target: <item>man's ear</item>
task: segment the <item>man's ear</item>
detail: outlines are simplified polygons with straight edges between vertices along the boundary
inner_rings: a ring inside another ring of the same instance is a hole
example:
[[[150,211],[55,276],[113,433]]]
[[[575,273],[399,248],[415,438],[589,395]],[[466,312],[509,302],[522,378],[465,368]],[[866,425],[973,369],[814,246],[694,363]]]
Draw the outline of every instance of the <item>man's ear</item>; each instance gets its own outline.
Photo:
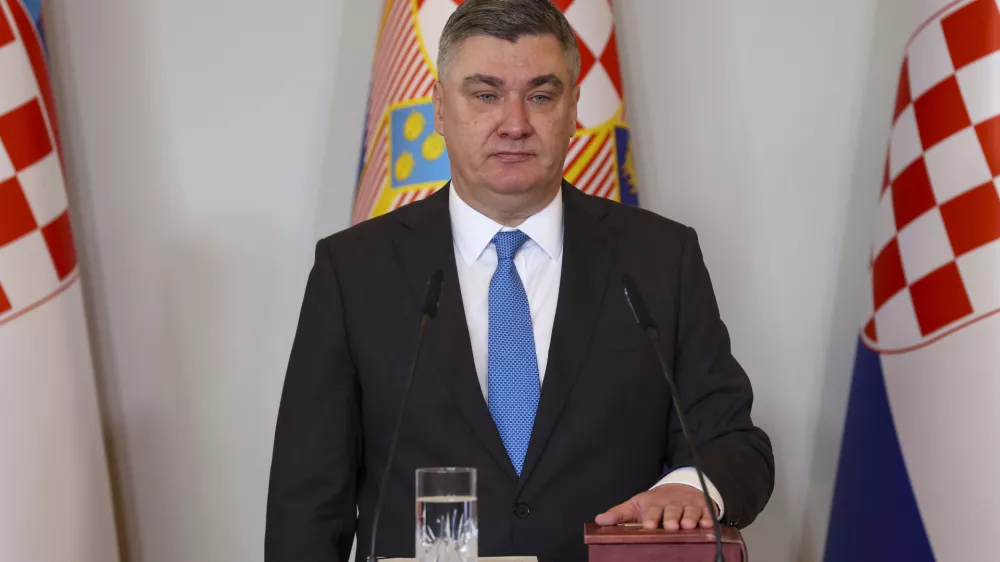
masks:
[[[443,86],[440,80],[435,82],[432,95],[434,106],[434,127],[436,132],[444,137],[443,106]]]

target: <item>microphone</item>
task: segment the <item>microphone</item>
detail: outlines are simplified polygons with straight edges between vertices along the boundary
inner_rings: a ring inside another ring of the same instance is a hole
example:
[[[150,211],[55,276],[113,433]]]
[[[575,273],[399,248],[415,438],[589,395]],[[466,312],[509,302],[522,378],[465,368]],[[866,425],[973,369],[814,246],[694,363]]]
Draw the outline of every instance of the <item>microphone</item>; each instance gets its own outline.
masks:
[[[420,353],[424,336],[431,319],[435,317],[438,309],[443,279],[442,269],[438,269],[431,274],[426,287],[421,309],[421,317],[417,335],[417,346],[409,370],[405,386],[403,400],[397,418],[389,450],[386,464],[382,477],[373,517],[370,546],[369,562],[376,562],[375,554],[376,536],[380,515],[384,502],[390,471],[404,420],[404,415]]]
[[[684,436],[692,455],[706,503],[711,515],[716,542],[716,562],[724,562],[721,530],[717,515],[714,507],[714,503],[709,494],[700,460],[695,444],[679,401],[678,394],[673,376],[665,361],[659,341],[659,336],[655,322],[633,279],[626,273],[623,277],[624,290],[626,299],[638,324],[653,345],[663,373],[669,387],[674,409],[677,413]]]

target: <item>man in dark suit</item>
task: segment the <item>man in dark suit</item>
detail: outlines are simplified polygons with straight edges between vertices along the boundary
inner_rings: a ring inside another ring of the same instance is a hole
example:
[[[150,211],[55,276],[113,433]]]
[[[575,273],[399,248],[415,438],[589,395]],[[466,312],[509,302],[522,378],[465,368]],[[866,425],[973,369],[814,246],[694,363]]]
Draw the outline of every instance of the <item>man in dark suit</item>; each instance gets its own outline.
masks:
[[[562,168],[577,119],[579,56],[572,29],[549,0],[467,0],[451,17],[442,35],[435,93],[435,127],[447,140],[453,180],[430,198],[319,241],[286,374],[277,424],[268,501],[265,558],[267,562],[346,561],[356,535],[359,553],[367,553],[375,503],[415,341],[421,296],[432,271],[443,269],[444,284],[438,316],[430,326],[412,387],[406,422],[391,470],[376,551],[385,557],[414,555],[414,470],[429,466],[470,466],[478,469],[479,551],[482,556],[529,554],[560,560],[586,560],[581,530],[587,521],[609,524],[634,521],[671,530],[712,525],[655,353],[632,317],[623,295],[622,275],[634,277],[660,325],[661,342],[702,459],[710,492],[725,525],[744,527],[762,511],[773,489],[774,463],[769,439],[751,420],[752,387],[733,355],[694,230],[652,213],[589,196],[561,179]]]

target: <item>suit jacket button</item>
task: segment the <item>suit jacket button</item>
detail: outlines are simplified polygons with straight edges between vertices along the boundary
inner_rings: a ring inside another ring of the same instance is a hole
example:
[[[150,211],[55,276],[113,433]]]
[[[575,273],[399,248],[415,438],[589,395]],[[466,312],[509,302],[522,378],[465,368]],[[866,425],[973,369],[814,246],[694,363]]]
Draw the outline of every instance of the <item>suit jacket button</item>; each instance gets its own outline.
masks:
[[[525,503],[521,502],[516,504],[515,505],[513,511],[514,515],[521,519],[527,518],[531,510],[529,505]]]

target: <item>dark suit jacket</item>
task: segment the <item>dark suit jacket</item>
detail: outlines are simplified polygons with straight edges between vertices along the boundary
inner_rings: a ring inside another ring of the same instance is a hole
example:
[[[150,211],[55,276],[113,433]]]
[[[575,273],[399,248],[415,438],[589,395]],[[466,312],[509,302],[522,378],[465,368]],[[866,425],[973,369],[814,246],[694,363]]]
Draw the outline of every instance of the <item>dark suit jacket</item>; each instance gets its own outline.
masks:
[[[773,488],[774,464],[769,438],[751,422],[752,389],[747,376],[733,356],[694,230],[647,211],[588,196],[564,181],[564,251],[561,281],[547,369],[522,476],[518,479],[493,422],[476,376],[456,269],[446,187],[428,198],[319,241],[289,361],[277,422],[268,499],[265,544],[265,562],[345,562],[357,533],[359,560],[367,555],[373,510],[415,342],[420,302],[430,273],[443,268],[444,284],[438,316],[431,324],[415,378],[377,536],[379,556],[411,557],[414,550],[414,470],[425,466],[469,466],[478,468],[480,556],[541,555],[557,560],[586,560],[581,529],[596,515],[653,485],[668,467],[693,465],[651,344],[637,326],[623,297],[622,274],[632,275],[658,321],[666,360],[674,369],[680,396],[707,474],[725,500],[724,524],[741,527],[750,523],[764,507]]]

